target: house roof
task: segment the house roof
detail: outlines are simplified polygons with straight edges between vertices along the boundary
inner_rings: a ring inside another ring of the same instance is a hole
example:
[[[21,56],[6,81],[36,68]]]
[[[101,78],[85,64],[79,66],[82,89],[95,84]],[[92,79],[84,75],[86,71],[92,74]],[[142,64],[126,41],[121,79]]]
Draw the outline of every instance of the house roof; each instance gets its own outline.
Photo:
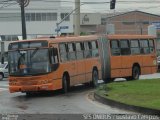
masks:
[[[110,16],[112,17],[106,17],[109,18],[114,18],[115,17],[124,15],[137,12],[139,13],[143,13],[144,14],[153,16],[158,17],[160,17],[160,15],[153,14],[141,11],[135,10],[136,11],[132,11],[123,13],[116,15]]]

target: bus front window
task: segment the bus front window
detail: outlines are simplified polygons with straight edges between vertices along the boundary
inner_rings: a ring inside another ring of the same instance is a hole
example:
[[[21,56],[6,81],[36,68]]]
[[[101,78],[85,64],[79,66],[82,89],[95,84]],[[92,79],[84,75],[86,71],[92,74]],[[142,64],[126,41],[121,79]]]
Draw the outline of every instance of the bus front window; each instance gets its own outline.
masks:
[[[48,49],[40,49],[36,48],[38,49],[28,50],[23,50],[13,51],[9,52],[9,71],[10,75],[17,75],[15,76],[22,75],[20,76],[27,75],[31,75],[44,74],[50,72],[49,59],[48,53]]]

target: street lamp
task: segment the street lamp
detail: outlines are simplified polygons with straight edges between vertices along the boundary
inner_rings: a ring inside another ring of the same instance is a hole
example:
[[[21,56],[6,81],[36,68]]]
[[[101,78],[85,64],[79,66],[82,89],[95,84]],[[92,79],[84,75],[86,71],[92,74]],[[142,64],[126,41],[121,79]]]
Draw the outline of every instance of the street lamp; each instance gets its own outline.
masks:
[[[26,31],[26,27],[25,14],[25,9],[24,8],[29,5],[30,0],[17,0],[17,1],[19,4],[21,8],[21,15],[22,29],[22,35],[23,39],[27,39]]]

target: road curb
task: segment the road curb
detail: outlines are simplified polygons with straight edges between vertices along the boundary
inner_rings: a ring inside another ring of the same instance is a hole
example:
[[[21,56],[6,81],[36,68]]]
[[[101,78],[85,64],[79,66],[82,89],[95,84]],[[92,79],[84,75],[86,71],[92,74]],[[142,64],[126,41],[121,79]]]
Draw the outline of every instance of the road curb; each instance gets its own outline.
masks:
[[[95,92],[94,91],[94,96],[95,100],[96,100],[104,104],[109,105],[109,106],[118,108],[132,111],[144,114],[151,115],[156,115],[160,116],[160,110],[158,110],[147,108],[137,106],[131,105],[129,105],[122,103],[112,100],[105,98],[101,96]]]

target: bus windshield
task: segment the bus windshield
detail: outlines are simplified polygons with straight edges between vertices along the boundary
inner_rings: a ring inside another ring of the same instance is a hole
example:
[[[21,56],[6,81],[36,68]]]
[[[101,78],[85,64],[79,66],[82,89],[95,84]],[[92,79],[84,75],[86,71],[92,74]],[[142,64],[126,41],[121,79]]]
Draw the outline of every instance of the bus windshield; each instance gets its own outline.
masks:
[[[35,48],[37,49],[23,50],[10,51],[8,55],[9,59],[9,74],[13,76],[20,76],[33,75],[44,74],[50,72],[49,59],[49,50],[47,49],[43,49]]]

